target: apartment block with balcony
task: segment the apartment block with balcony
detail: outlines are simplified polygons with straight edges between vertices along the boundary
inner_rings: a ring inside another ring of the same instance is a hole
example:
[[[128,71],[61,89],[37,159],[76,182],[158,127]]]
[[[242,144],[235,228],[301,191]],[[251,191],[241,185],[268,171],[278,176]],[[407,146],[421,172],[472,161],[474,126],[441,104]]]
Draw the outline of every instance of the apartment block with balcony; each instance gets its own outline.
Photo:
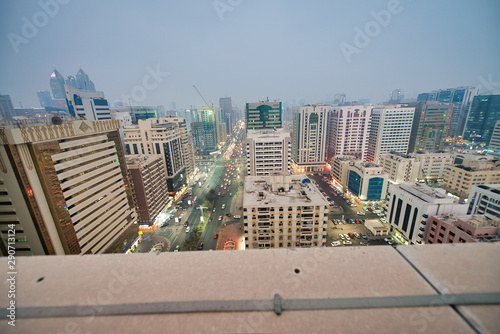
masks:
[[[391,184],[389,187],[387,210],[386,212],[387,220],[391,226],[393,234],[402,243],[423,244],[425,240],[429,227],[429,223],[432,216],[445,215],[451,213],[464,216],[467,212],[467,204],[461,204],[453,197],[446,195],[444,189],[434,188],[421,183],[404,183],[402,184]]]
[[[492,220],[484,216],[467,215],[459,216],[452,214],[438,217],[432,216],[430,222],[430,226],[425,241],[429,244],[483,242],[496,242],[500,241],[500,217]]]
[[[464,159],[462,164],[457,164],[446,168],[442,187],[451,193],[463,200],[469,197],[472,185],[483,184],[495,184],[500,183],[500,160],[476,160]]]
[[[256,176],[263,176],[277,174],[289,174],[291,166],[291,140],[290,133],[281,128],[280,129],[272,130],[265,129],[261,130],[248,130],[246,140],[247,175]]]
[[[305,175],[278,175],[274,176],[248,176],[245,180],[243,202],[245,249],[280,248],[307,248],[324,246],[326,242],[326,224],[328,213],[328,203],[319,190]]]
[[[418,180],[423,180],[425,179],[432,182],[441,181],[443,178],[446,167],[452,165],[453,161],[453,157],[450,153],[438,152],[416,152],[409,155],[415,158],[419,163],[419,169]]]
[[[166,207],[168,199],[168,192],[164,166],[161,156],[157,155],[125,155],[127,166],[131,179],[133,183],[133,187],[137,205],[138,220],[140,224],[147,224],[154,223],[158,216]]]
[[[3,228],[12,224],[16,231],[16,255],[40,255],[95,254],[104,253],[121,234],[128,227],[136,221],[136,214],[119,133],[120,122],[116,120],[93,121],[65,119],[62,124],[52,124],[50,120],[30,122],[17,122],[11,125],[7,124],[0,131],[0,177],[1,213],[0,224]],[[2,233],[0,249],[6,255],[6,235]]]
[[[335,183],[339,186],[343,188],[347,184],[348,176],[348,167],[350,162],[358,161],[362,162],[355,157],[357,156],[350,156],[348,155],[344,156],[335,156],[331,161],[331,166],[330,175]]]
[[[383,168],[384,172],[388,174],[388,178],[390,182],[394,183],[415,182],[418,178],[420,166],[420,162],[416,158],[411,156],[398,153],[385,153],[380,155],[379,163]]]

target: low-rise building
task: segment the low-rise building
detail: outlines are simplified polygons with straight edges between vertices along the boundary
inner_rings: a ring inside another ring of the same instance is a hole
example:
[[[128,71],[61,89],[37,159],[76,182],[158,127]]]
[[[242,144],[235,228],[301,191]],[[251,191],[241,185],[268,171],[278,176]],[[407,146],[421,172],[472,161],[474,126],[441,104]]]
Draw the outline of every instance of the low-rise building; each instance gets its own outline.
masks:
[[[398,238],[401,243],[415,243],[420,244],[424,242],[427,234],[430,218],[432,216],[452,213],[457,214],[467,214],[467,204],[459,204],[458,200],[450,196],[446,195],[444,189],[437,188],[433,188],[421,183],[404,183],[402,184],[391,184],[389,188],[387,210],[386,214],[388,222],[391,226],[394,236]]]
[[[485,184],[481,185],[472,185],[468,200],[468,204],[469,206],[467,214],[476,215],[483,215],[490,219],[500,219],[500,184]]]
[[[416,158],[411,156],[393,152],[395,153],[386,153],[380,155],[380,164],[383,168],[384,172],[388,174],[388,178],[390,182],[395,183],[414,182],[418,179],[420,163]]]
[[[343,188],[346,183],[347,185],[348,172],[348,168],[349,162],[353,161],[357,161],[357,157],[348,155],[344,156],[340,155],[341,156],[335,156],[331,161],[331,166],[330,175],[336,184]]]
[[[375,236],[381,236],[388,235],[389,233],[389,228],[378,220],[379,219],[367,219],[365,223],[365,227]]]
[[[478,160],[464,159],[462,164],[457,164],[446,168],[442,187],[451,193],[462,199],[468,198],[472,186],[478,184],[495,184],[500,183],[500,160]]]
[[[388,174],[384,172],[383,167],[370,162],[350,161],[347,167],[348,176],[346,185],[347,189],[347,193],[355,200],[362,205],[379,205],[381,201],[385,201],[388,183]]]
[[[319,190],[305,175],[276,175],[274,176],[249,176],[245,178],[243,201],[245,244],[245,249],[268,248],[304,248],[325,246],[326,240],[326,222],[328,218],[328,203]]]
[[[500,241],[500,219],[498,218],[491,220],[484,216],[478,216],[470,215],[458,216],[451,214],[439,217],[432,216],[430,222],[430,228],[428,231],[426,238],[426,243],[432,244],[439,243],[455,243],[478,242],[495,242]]]

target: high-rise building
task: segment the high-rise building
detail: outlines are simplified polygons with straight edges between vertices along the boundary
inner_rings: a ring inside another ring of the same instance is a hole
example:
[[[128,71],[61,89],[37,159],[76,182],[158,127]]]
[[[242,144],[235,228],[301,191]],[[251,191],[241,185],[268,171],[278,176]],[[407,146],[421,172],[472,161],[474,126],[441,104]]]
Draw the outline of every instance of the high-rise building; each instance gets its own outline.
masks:
[[[272,102],[268,101],[261,101],[254,103],[246,103],[246,129],[250,130],[263,129],[273,129],[282,127],[282,102]]]
[[[467,119],[463,136],[464,140],[487,143],[489,143],[496,123],[500,118],[500,94],[494,95],[479,95],[474,97]]]
[[[39,90],[37,93],[37,94],[41,108],[50,107],[54,107],[52,100],[52,98],[49,91],[43,90]]]
[[[367,161],[378,163],[380,155],[384,153],[395,152],[407,154],[412,125],[415,109],[414,107],[404,107],[400,105],[388,105],[384,106],[374,107],[372,114],[372,118],[368,146]]]
[[[157,111],[157,107],[153,106],[118,106],[114,107],[111,107],[110,110],[116,112],[128,112],[132,119],[132,124],[138,124],[139,119],[140,120],[159,117]]]
[[[394,89],[391,94],[391,101],[395,101],[392,103],[396,103],[399,101],[403,100],[404,98],[405,93],[404,90],[398,89]]]
[[[327,123],[328,115],[331,111],[332,107],[328,105],[319,104],[317,105],[308,105],[301,107],[296,107],[294,113],[292,151],[292,158],[301,172],[308,171],[319,171],[326,163],[326,143]]]
[[[12,116],[16,115],[15,114],[14,108],[11,99],[9,95],[0,95],[0,120],[12,120]]]
[[[160,155],[125,155],[126,163],[133,185],[133,189],[137,205],[138,220],[140,224],[154,224],[159,215],[166,207],[168,199],[168,191],[163,160]]]
[[[75,88],[79,88],[77,86],[77,82],[74,76],[68,76],[66,80],[66,84]]]
[[[64,85],[65,85],[65,81],[62,75],[54,68],[54,70],[51,75],[50,78],[50,85],[52,93],[53,98],[56,99],[66,99],[66,93]]]
[[[448,191],[462,199],[466,199],[469,195],[472,186],[479,184],[491,184],[500,183],[500,160],[475,160],[465,159],[461,164],[457,164],[447,167],[444,174],[443,184],[442,187]]]
[[[226,143],[225,131],[221,131],[224,127],[219,125],[219,112],[217,107],[201,107],[196,109],[195,122],[191,123],[194,142],[195,147],[198,155],[203,156],[207,156],[216,151],[217,151],[219,143]]]
[[[442,104],[436,101],[421,101],[416,103],[415,108],[415,115],[413,121],[409,143],[408,153],[419,151],[429,152],[427,151],[436,152],[441,150],[444,148],[453,112],[453,103]]]
[[[332,109],[329,115],[327,135],[328,140],[327,159],[328,164],[335,155],[352,155],[362,160],[366,159],[368,148],[368,140],[373,106],[353,105],[351,106],[337,106]]]
[[[233,114],[231,97],[222,97],[219,99],[220,117],[221,123],[224,123],[226,126],[226,133],[228,134],[232,134],[232,129],[235,124],[235,120]]]
[[[65,85],[68,106],[70,115],[74,117],[82,117],[88,120],[102,120],[111,119],[110,111],[108,102],[105,98],[103,92],[99,91],[91,91],[78,89],[71,86]]]
[[[457,200],[450,196],[447,196],[444,189],[436,188],[432,188],[424,184],[418,183],[404,183],[402,184],[393,184],[389,185],[387,212],[386,211],[387,220],[390,224],[393,230],[393,236],[404,244],[411,243],[422,244],[426,237],[430,222],[431,217],[434,216],[452,213],[457,214],[467,214],[467,204],[459,204]]]
[[[184,164],[186,168],[187,178],[191,178],[193,176],[195,169],[195,154],[192,134],[191,133],[187,121],[184,117],[176,117],[168,116],[162,119],[162,121],[177,124],[179,128],[178,130],[180,134],[181,138],[181,148],[184,160]]]
[[[182,149],[183,141],[182,137],[185,129],[182,129],[178,123],[169,121],[168,117],[163,118],[153,118],[139,121],[137,125],[128,126],[123,129],[124,135],[124,145],[126,154],[132,154],[161,155],[164,162],[168,191],[170,196],[174,196],[186,183],[186,158]]]
[[[452,103],[455,108],[451,117],[448,135],[450,137],[458,137],[463,135],[464,128],[469,110],[471,106],[474,96],[478,94],[478,88],[466,86],[468,87],[461,87],[437,90],[430,93],[423,93],[418,95],[417,101],[435,100],[441,103]]]
[[[472,185],[468,199],[468,205],[469,205],[467,214],[476,215],[483,215],[487,218],[492,220],[496,219],[500,219],[500,184],[483,184],[479,185]]]
[[[88,75],[80,68],[76,75],[76,88],[83,90],[93,91],[96,92],[95,88],[94,83],[90,80]]]
[[[291,163],[291,140],[290,133],[281,128],[274,130],[267,129],[255,130],[248,130],[246,140],[247,175],[254,176],[266,176],[278,174],[282,175],[290,173]]]
[[[104,121],[66,120],[56,119],[52,121],[34,123],[26,121],[1,128],[0,153],[1,158],[0,171],[2,224],[14,224],[16,230],[15,255],[96,254],[105,252],[121,234],[127,228],[137,220],[119,133],[120,121],[108,120]]]
[[[498,159],[500,159],[500,120],[498,120],[495,124],[495,126],[492,133],[488,148],[486,152],[488,154],[493,156]]]
[[[304,248],[325,246],[326,240],[326,222],[328,218],[328,203],[319,190],[305,175],[278,175],[276,176],[247,176],[245,179],[243,201],[245,244],[245,249],[282,248]]]

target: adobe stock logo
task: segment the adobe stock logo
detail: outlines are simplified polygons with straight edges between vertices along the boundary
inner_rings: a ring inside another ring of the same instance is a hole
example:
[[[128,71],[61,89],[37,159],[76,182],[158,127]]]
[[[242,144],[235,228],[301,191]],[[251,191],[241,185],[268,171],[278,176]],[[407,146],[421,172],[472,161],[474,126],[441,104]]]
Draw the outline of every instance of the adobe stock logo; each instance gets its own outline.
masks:
[[[382,31],[382,27],[386,27],[390,24],[393,15],[396,15],[402,12],[403,8],[399,0],[388,0],[387,9],[383,9],[377,12],[372,10],[369,14],[375,19],[366,23],[364,29],[362,30],[357,26],[354,27],[355,35],[353,41],[354,46],[343,41],[339,46],[347,62],[351,63],[352,59],[351,58],[353,54],[358,54],[371,43],[371,40],[379,35]]]
[[[15,53],[19,53],[19,46],[22,44],[26,44],[38,34],[39,29],[47,25],[49,21],[49,17],[52,18],[56,16],[60,9],[60,5],[67,5],[71,0],[41,0],[37,2],[41,9],[41,10],[34,13],[30,21],[25,15],[21,19],[22,23],[21,31],[21,35],[11,32],[6,35]]]

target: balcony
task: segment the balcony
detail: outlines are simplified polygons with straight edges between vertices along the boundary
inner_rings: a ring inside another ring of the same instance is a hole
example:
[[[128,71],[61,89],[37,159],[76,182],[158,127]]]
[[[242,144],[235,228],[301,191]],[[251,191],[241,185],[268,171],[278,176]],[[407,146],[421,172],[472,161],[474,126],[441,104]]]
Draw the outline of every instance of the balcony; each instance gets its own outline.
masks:
[[[421,223],[421,225],[425,225],[423,226],[427,225],[427,222],[424,220],[422,220]]]
[[[231,333],[362,333],[366,332],[405,333],[498,333],[499,305],[488,305],[482,300],[476,305],[454,306],[463,294],[472,293],[493,295],[500,292],[498,257],[500,244],[470,244],[376,247],[307,248],[309,243],[297,243],[305,249],[266,249],[251,251],[207,251],[152,254],[18,257],[16,263],[16,331],[7,324],[7,294],[0,300],[2,332],[37,333],[100,333],[161,332],[194,332]],[[339,282],[351,282],[341,289],[335,284],[310,284],[320,277],[335,277]],[[4,282],[10,277],[5,270],[0,273],[0,279]],[[7,268],[8,258],[0,258],[0,267]],[[267,272],[254,272],[265,263]],[[203,286],[199,286],[199,272],[203,273]],[[421,303],[414,301],[418,295],[423,299]],[[374,307],[385,301],[385,308]],[[343,257],[350,261],[334,261]],[[275,297],[277,291],[284,292]]]

